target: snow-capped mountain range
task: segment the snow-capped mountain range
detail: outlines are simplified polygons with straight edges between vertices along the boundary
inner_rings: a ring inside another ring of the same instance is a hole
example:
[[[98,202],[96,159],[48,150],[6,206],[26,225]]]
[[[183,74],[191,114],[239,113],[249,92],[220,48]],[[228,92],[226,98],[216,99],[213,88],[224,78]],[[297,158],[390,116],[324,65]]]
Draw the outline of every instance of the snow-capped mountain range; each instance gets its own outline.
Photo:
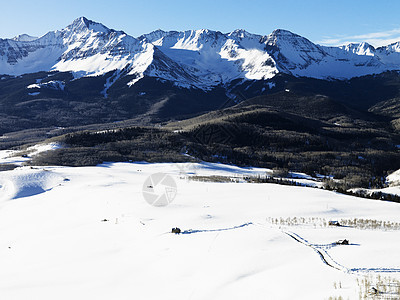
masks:
[[[277,29],[268,35],[262,36],[249,33],[244,30],[236,30],[226,34],[205,29],[179,32],[159,30],[134,38],[121,31],[112,30],[103,25],[82,17],[75,20],[72,24],[61,30],[50,32],[39,38],[23,35],[10,39],[0,39],[0,74],[17,75],[42,71],[51,71],[72,72],[75,78],[101,75],[115,71],[106,84],[110,85],[122,76],[133,75],[128,85],[132,85],[145,76],[153,77],[174,82],[178,86],[200,88],[206,90],[216,86],[226,84],[236,79],[267,80],[281,72],[296,76],[302,76],[323,79],[335,78],[344,79],[392,70],[400,70],[400,42],[385,47],[375,48],[367,43],[351,44],[339,47],[328,47],[317,45],[305,38],[285,30]]]

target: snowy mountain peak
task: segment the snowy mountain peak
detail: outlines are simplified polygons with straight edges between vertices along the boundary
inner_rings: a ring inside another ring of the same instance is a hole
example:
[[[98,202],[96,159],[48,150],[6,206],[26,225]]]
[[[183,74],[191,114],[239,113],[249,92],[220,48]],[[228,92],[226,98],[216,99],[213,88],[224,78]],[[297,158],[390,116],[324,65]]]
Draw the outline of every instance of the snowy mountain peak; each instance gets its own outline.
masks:
[[[22,42],[28,42],[38,39],[38,37],[31,36],[27,34],[23,34],[16,36],[11,39],[12,40]]]
[[[80,26],[78,25],[82,24],[88,27],[92,21],[88,20],[86,17],[82,16],[83,17],[80,17],[74,20],[72,24],[75,25]]]
[[[291,47],[294,51],[299,52],[296,54],[301,55],[300,51],[305,51],[307,52],[312,51],[321,52],[321,47],[313,43],[306,38],[299,35],[291,32],[287,30],[280,29],[276,29],[269,35],[264,37],[263,39],[267,45],[280,47],[284,50]]]
[[[270,35],[271,37],[286,38],[304,38],[300,36],[287,30],[283,29],[275,29]]]
[[[371,45],[365,42],[361,42],[363,43],[352,43],[339,47],[340,48],[346,51],[359,55],[363,55],[374,56],[375,50],[375,48]]]
[[[161,29],[157,29],[157,30],[151,32],[147,34],[144,34],[138,37],[137,39],[141,41],[144,40],[148,42],[153,43],[161,39],[174,33],[179,33],[172,31],[168,32]]]
[[[397,42],[393,43],[385,47],[380,47],[383,48],[387,49],[387,51],[393,52],[400,53],[400,42]]]
[[[250,33],[243,29],[237,29],[227,34],[228,37],[233,38],[241,39],[250,38],[261,38],[261,36],[253,34]]]
[[[319,47],[307,39],[301,36],[284,29],[277,29],[272,32],[272,33],[268,35],[263,37],[263,40],[269,45],[278,46],[283,43],[298,45],[302,44],[303,46],[307,44],[307,47]]]
[[[228,34],[228,36],[234,35],[238,36],[242,36],[243,37],[247,34],[249,33],[246,30],[242,29],[237,29],[233,31]]]
[[[70,30],[77,33],[87,31],[87,30],[95,32],[108,33],[115,30],[111,30],[105,26],[100,23],[95,22],[88,19],[84,17],[80,17],[80,18],[75,19],[72,24],[66,27],[66,30]]]
[[[213,42],[218,38],[223,36],[224,35],[220,32],[207,29],[201,29],[197,30],[190,30],[182,32],[184,38],[190,40],[200,42],[207,42],[205,43]]]

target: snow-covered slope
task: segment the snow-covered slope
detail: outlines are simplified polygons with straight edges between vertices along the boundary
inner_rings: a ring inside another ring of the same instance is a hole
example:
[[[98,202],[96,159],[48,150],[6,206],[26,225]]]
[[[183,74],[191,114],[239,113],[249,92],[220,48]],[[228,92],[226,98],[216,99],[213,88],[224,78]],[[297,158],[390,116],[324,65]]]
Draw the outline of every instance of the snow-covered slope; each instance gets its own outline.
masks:
[[[252,34],[240,29],[226,34],[204,29],[179,32],[173,31],[167,32],[160,30],[134,38],[121,31],[112,30],[103,25],[81,17],[62,30],[50,32],[39,38],[22,35],[12,39],[0,39],[0,73],[12,75],[42,71],[72,71],[75,77],[102,75],[114,70],[113,79],[128,75],[133,75],[130,86],[145,76],[149,76],[171,81],[180,86],[207,89],[214,86],[228,83],[235,79],[259,80],[272,78],[275,74],[282,72],[297,76],[304,76],[318,78],[346,78],[382,72],[388,70],[400,69],[400,48],[398,43],[376,49],[366,43],[349,45],[341,47],[324,47],[315,44],[305,38],[285,30],[279,29],[266,36]]]
[[[39,37],[34,37],[26,34],[22,34],[17,36],[16,36],[11,40],[22,42],[29,42],[37,39]]]
[[[272,53],[280,71],[297,76],[301,76],[325,79],[328,78],[335,78],[342,79],[376,73],[380,73],[388,69],[387,67],[380,62],[377,58],[373,57],[366,51],[354,51],[352,47],[326,47],[317,45],[302,37],[285,30],[276,30],[272,33],[264,38],[264,43],[268,52]]]
[[[227,34],[223,34],[217,31],[203,30],[193,30],[181,32],[164,32],[159,30],[152,33],[141,36],[139,39],[147,41],[155,45],[168,56],[182,65],[191,73],[211,85],[215,85],[221,83],[226,83],[238,78],[256,79],[258,80],[271,78],[279,71],[274,67],[274,62],[268,53],[263,50],[263,46],[260,42],[261,36],[246,34],[248,33],[237,31]]]
[[[368,44],[352,45],[341,47],[325,47],[314,44],[305,38],[282,29],[278,29],[269,35],[263,36],[251,34],[243,30],[236,30],[228,34],[207,30],[176,32],[166,32],[159,30],[139,37],[139,39],[151,42],[158,47],[171,58],[183,65],[193,73],[211,83],[228,82],[234,79],[240,78],[261,80],[272,78],[275,74],[282,72],[297,76],[303,76],[317,78],[348,78],[381,72],[392,69],[400,69],[400,58],[396,64],[387,65],[375,54],[375,49]]]
[[[375,51],[374,47],[368,44],[368,43],[362,42],[364,43],[352,43],[339,47],[339,48],[347,51],[354,54],[363,56],[364,55],[370,56],[374,56]]]
[[[185,174],[238,176],[259,175],[269,170],[240,168],[219,164],[187,164],[109,163],[93,167],[50,167],[35,169],[24,167],[2,173],[0,179],[0,279],[0,293],[3,299],[116,299],[120,300],[129,299],[307,299],[359,299],[359,283],[370,276],[400,278],[399,254],[399,227],[389,228],[389,224],[398,220],[400,205],[395,203],[356,198],[318,189],[268,184],[189,182]],[[148,204],[143,197],[142,189],[147,177],[158,172],[168,173],[177,184],[177,196],[167,207],[155,207]],[[325,221],[342,219],[359,221],[357,226],[334,227],[322,226]],[[384,228],[361,228],[365,224],[378,224],[385,220]],[[338,245],[333,242],[346,238],[350,240],[350,245]],[[170,233],[172,227],[182,228],[183,234],[177,235]],[[391,299],[398,299],[398,294],[393,294]]]
[[[111,30],[100,24],[88,20],[82,17],[78,19],[61,31],[50,32],[40,38],[30,41],[0,40],[0,73],[15,75],[40,71],[49,71],[53,70],[62,71],[73,71],[77,76],[92,75],[100,75],[116,69],[122,69],[135,62],[135,70],[142,73],[147,67],[151,61],[151,55],[147,54],[153,51],[153,46],[146,44],[144,45],[134,38],[129,36],[122,32]]]
[[[376,49],[376,54],[383,63],[393,68],[398,69],[399,62],[400,58],[400,42],[396,42],[387,46],[381,47]]]

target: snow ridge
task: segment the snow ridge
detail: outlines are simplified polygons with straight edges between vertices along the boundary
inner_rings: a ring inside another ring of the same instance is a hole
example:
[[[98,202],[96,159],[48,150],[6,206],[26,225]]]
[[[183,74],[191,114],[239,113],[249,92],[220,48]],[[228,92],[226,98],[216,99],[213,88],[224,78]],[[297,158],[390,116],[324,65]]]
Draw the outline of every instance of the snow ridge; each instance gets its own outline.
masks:
[[[37,37],[34,37],[27,34],[22,34],[17,36],[16,36],[11,40],[22,42],[29,42],[37,39]]]
[[[206,90],[219,85],[225,85],[236,79],[251,80],[267,80],[281,72],[293,75],[324,79],[343,79],[400,69],[400,42],[376,49],[367,43],[351,44],[338,47],[328,47],[317,45],[305,38],[286,30],[278,29],[265,36],[250,33],[241,28],[228,33],[223,33],[206,29],[182,31],[167,31],[159,30],[134,38],[121,31],[110,29],[99,23],[80,17],[64,29],[50,32],[39,38],[32,37],[25,34],[11,39],[0,39],[0,74],[18,75],[42,71],[53,71],[72,72],[75,78],[87,76],[100,76],[110,72],[120,75],[108,79],[103,93],[106,97],[108,88],[121,76],[133,76],[127,85],[132,85],[146,76],[172,81],[175,85],[187,88],[198,88]]]

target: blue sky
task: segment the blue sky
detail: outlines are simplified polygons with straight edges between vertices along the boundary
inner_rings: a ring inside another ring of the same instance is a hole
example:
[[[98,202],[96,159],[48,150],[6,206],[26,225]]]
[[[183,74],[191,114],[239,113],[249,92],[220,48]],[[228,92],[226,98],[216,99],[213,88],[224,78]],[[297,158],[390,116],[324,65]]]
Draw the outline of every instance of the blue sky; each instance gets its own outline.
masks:
[[[289,0],[250,0],[246,1],[238,0],[205,0],[201,1],[181,0],[160,1],[156,0],[98,0],[94,1],[76,0],[55,1],[51,0],[14,0],[1,3],[0,38],[9,38],[22,33],[38,36],[42,35],[49,31],[64,28],[78,17],[85,16],[89,19],[102,23],[110,28],[122,30],[131,35],[136,36],[158,29],[173,30],[200,29],[204,28],[226,32],[241,28],[251,32],[265,35],[278,28],[286,29],[306,37],[314,42],[327,45],[336,45],[352,42],[366,41],[376,46],[385,45],[400,40],[400,0],[365,0],[361,1],[357,0],[305,0],[301,1]]]

